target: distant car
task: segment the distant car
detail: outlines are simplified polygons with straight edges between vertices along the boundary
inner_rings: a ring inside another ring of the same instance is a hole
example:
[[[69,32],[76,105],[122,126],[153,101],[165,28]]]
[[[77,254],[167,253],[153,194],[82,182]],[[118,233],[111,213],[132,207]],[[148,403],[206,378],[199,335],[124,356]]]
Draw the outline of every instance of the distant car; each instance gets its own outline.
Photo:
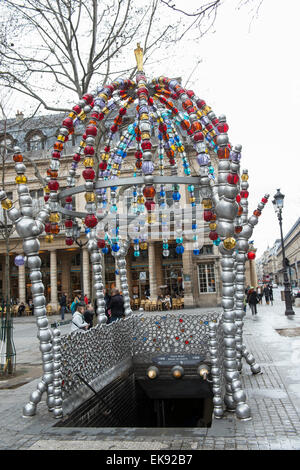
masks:
[[[273,284],[272,286],[273,288],[277,288],[279,286],[277,284]]]

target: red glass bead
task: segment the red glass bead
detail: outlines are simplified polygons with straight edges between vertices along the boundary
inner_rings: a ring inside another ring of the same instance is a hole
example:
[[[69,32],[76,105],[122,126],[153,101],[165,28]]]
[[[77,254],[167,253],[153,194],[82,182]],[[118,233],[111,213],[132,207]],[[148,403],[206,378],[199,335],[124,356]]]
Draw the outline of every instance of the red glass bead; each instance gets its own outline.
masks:
[[[191,90],[187,90],[186,93],[191,99],[194,95],[194,92]]]
[[[82,136],[82,140],[84,140],[85,141],[87,137],[86,133],[85,132]]]
[[[68,196],[65,198],[65,202],[68,203],[72,203],[72,196]]]
[[[211,231],[209,235],[209,238],[212,240],[217,240],[218,236],[218,233],[215,231]]]
[[[243,190],[240,192],[241,198],[248,198],[249,194],[248,191],[244,190]]]
[[[243,228],[242,226],[236,226],[235,229],[235,233],[237,233],[237,234],[241,232]]]
[[[113,125],[112,125],[110,129],[112,133],[113,131],[113,133],[117,132],[118,128],[119,127],[115,124]]]
[[[150,213],[150,211],[154,211],[155,209],[155,202],[152,200],[147,200],[145,203],[146,210],[147,209]]]
[[[85,217],[85,224],[88,228],[92,228],[96,226],[98,222],[97,218],[92,214],[90,214]]]
[[[241,197],[239,193],[236,197],[236,201],[239,203],[241,201]]]
[[[48,194],[44,196],[44,201],[47,202],[49,200],[50,196]]]
[[[154,198],[154,197],[156,193],[155,188],[152,186],[145,186],[144,190],[143,188],[143,193],[144,197],[149,198]]]
[[[160,124],[159,127],[159,131],[162,132],[162,133],[167,131],[167,125],[165,124]]]
[[[197,107],[200,109],[206,105],[206,102],[203,100],[200,99],[196,101]]]
[[[97,242],[97,246],[100,248],[104,248],[105,246],[105,240],[103,239],[99,239]]]
[[[224,133],[228,132],[229,127],[227,123],[219,123],[217,127],[217,128],[220,133]]]
[[[107,167],[107,163],[104,161],[102,161],[99,165],[100,170],[104,171]]]
[[[255,259],[256,255],[254,252],[248,252],[248,254],[247,255],[249,260],[251,260]]]
[[[93,100],[93,96],[90,94],[86,94],[81,98],[86,101],[87,104],[91,104]]]
[[[152,145],[150,141],[144,141],[141,145],[142,149],[145,150],[150,150],[152,147]]]
[[[265,204],[269,201],[268,200],[267,198],[262,198],[261,202]]]
[[[180,125],[183,130],[186,130],[190,128],[190,122],[188,120],[185,120],[181,121]]]
[[[258,217],[261,215],[261,211],[260,210],[256,210],[253,212],[253,216],[254,215]]]
[[[212,212],[208,210],[204,210],[204,219],[205,221],[209,221],[212,220],[213,213]]]
[[[51,191],[57,191],[59,188],[59,184],[57,180],[50,180],[48,183],[48,187],[50,190]]]
[[[73,224],[73,221],[69,219],[68,218],[65,222],[65,227],[68,228],[72,228]]]
[[[230,184],[237,184],[239,180],[239,178],[237,174],[235,174],[229,173],[227,177],[227,182]]]
[[[107,154],[110,150],[110,146],[106,146],[104,149],[104,150]]]
[[[88,168],[86,169],[82,172],[83,179],[84,178],[86,180],[93,180],[95,177],[95,172],[92,168]]]
[[[66,118],[62,123],[64,127],[69,128],[67,129],[73,128],[73,120],[70,118]]]
[[[87,155],[94,155],[94,147],[92,146],[86,146],[84,149],[84,154]]]
[[[97,130],[96,126],[88,126],[86,130],[86,134],[88,135],[95,136],[97,135]]]
[[[189,107],[193,105],[192,101],[190,100],[185,100],[182,104],[182,108],[185,110]]]
[[[67,246],[69,246],[73,245],[74,242],[73,238],[69,237],[65,239],[65,242]]]
[[[143,155],[141,151],[137,151],[135,154],[135,156],[137,159],[141,159]]]
[[[45,227],[44,229],[46,233],[50,233],[51,229],[51,224],[50,223],[46,223],[45,226]]]
[[[126,114],[127,110],[126,108],[120,108],[119,110],[119,114],[122,116]]]
[[[212,120],[212,124],[215,126],[219,123],[219,119],[217,118],[215,118]]]
[[[72,109],[76,114],[80,114],[82,109],[81,108],[79,105],[75,105]]]
[[[204,140],[204,136],[202,132],[198,132],[193,136],[193,140],[197,142],[199,141],[203,141]]]
[[[73,161],[78,163],[79,161],[80,163],[81,155],[79,154],[74,154],[73,159]]]

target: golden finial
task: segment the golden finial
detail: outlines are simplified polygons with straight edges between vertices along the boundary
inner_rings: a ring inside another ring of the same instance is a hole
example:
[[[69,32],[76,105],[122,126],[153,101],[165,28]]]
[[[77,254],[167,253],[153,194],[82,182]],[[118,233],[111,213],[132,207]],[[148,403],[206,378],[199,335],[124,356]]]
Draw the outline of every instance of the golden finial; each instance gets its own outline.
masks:
[[[143,71],[143,50],[140,46],[140,43],[137,43],[137,47],[134,51],[136,59],[137,65],[137,70],[139,71]]]

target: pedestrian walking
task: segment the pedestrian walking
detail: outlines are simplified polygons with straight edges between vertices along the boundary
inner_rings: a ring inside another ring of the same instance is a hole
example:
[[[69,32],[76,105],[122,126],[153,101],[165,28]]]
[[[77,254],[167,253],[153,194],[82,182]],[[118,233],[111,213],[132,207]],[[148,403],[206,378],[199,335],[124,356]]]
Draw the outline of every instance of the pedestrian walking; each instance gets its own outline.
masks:
[[[263,290],[263,288],[260,284],[257,289],[258,303],[262,304]]]
[[[77,304],[81,303],[80,302],[80,300],[78,296],[75,296],[75,297],[72,303],[71,302],[71,306],[70,309],[72,314],[74,314],[75,313]]]
[[[271,305],[273,306],[273,302],[274,298],[273,295],[273,287],[270,283],[268,287],[269,289],[269,293]]]
[[[269,289],[267,285],[266,284],[263,290],[263,293],[265,297],[266,303],[268,305],[269,305],[270,297],[270,293]]]
[[[121,297],[119,290],[115,288],[113,288],[111,292],[111,298],[108,303],[107,308],[108,311],[110,311],[110,315],[108,323],[111,323],[125,316],[124,313],[125,312],[124,305],[124,300],[122,295]]]
[[[64,316],[66,311],[67,303],[67,294],[65,293],[61,296],[60,303],[60,308],[61,320],[64,320]]]
[[[72,318],[71,331],[71,332],[75,331],[79,331],[83,332],[87,330],[89,328],[89,324],[84,320],[84,314],[86,306],[84,302],[78,302],[76,305],[76,309]]]
[[[253,316],[257,314],[257,307],[258,299],[256,289],[255,291],[254,287],[251,287],[248,292],[247,301],[247,302],[249,305]]]
[[[17,312],[18,316],[22,316],[25,311],[25,305],[22,301],[19,307],[18,306],[18,310]]]

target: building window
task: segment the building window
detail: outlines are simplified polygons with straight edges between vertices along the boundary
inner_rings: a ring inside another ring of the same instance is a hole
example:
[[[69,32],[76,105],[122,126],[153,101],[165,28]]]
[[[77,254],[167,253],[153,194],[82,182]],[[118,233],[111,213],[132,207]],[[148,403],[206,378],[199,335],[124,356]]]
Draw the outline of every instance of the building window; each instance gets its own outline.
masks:
[[[30,191],[30,195],[32,199],[33,213],[34,217],[38,214],[43,207],[45,203],[44,200],[44,194],[42,189],[37,189],[39,190],[32,190]]]
[[[214,263],[202,263],[198,265],[199,287],[200,294],[201,293],[212,293],[216,292],[215,272],[214,267]]]
[[[204,245],[200,250],[200,254],[205,255],[212,255],[213,253],[213,245]]]
[[[32,131],[26,135],[25,140],[27,144],[27,151],[37,151],[42,150],[45,148],[45,144],[46,138],[42,132],[37,130],[36,131]]]
[[[14,141],[13,137],[7,134],[5,135],[0,136],[0,145],[1,159],[4,155],[4,153],[8,153],[13,151]]]

